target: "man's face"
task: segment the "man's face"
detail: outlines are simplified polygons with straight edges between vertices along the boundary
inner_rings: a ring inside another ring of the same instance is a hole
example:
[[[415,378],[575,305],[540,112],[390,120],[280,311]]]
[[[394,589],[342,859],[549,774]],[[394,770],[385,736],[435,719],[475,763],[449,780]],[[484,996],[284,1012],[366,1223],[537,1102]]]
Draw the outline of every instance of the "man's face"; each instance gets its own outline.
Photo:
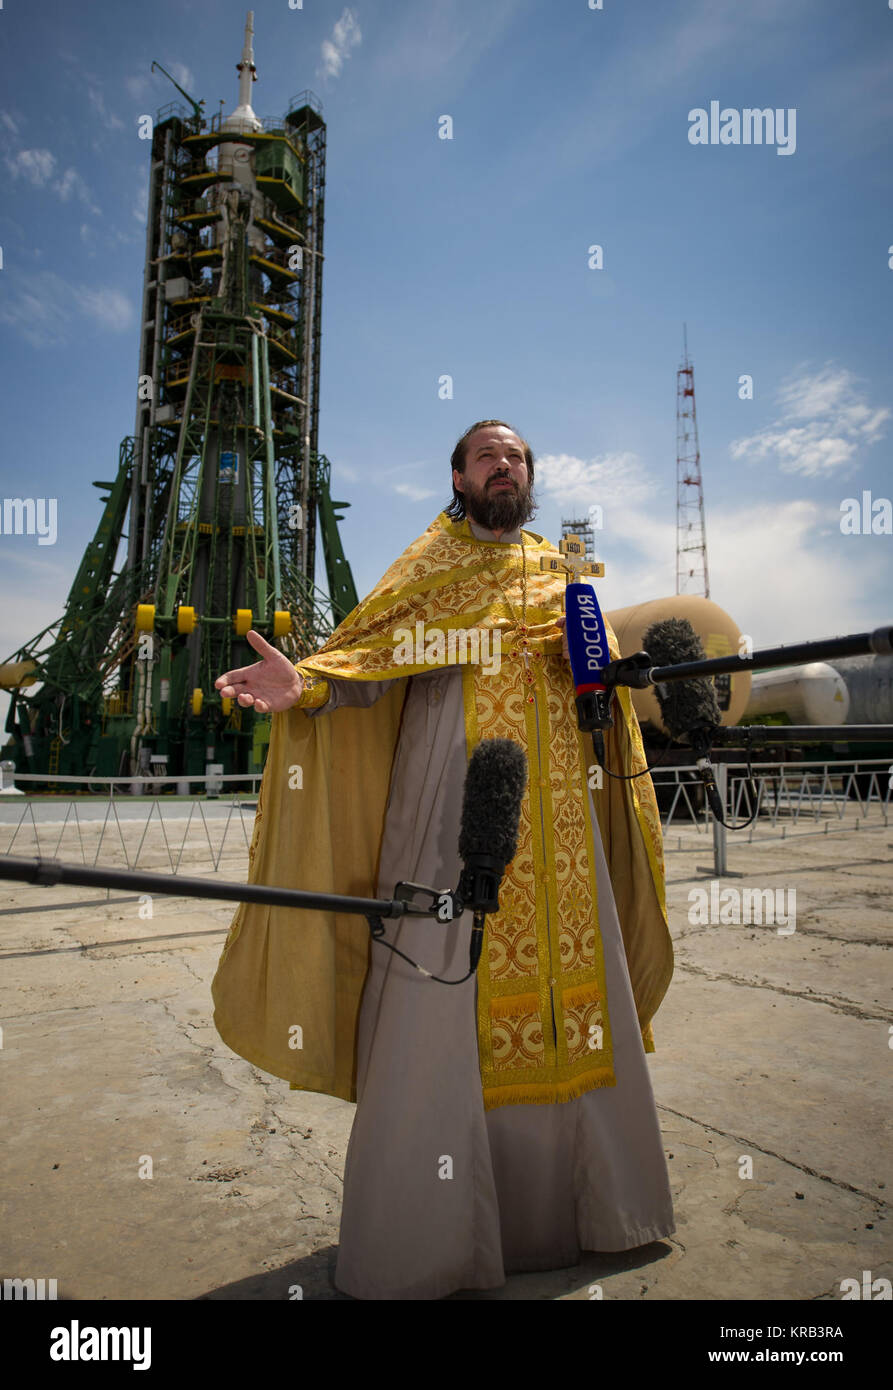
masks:
[[[530,487],[523,443],[515,433],[503,426],[487,426],[475,432],[466,443],[465,468],[463,474],[453,469],[453,479],[456,489],[463,494],[467,514],[481,526],[494,531],[513,531],[531,516]]]

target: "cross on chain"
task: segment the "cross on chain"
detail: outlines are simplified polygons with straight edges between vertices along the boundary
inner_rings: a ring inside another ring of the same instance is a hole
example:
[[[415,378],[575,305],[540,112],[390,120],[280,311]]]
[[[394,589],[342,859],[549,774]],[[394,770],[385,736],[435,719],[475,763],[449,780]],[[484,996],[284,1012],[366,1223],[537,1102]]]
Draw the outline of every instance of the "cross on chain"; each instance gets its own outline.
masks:
[[[603,578],[605,571],[604,563],[587,561],[585,557],[585,547],[580,538],[574,535],[568,535],[559,542],[560,556],[545,555],[540,558],[540,570],[565,573],[567,583],[579,581],[583,574]]]
[[[540,557],[540,569],[549,572],[564,572],[566,585],[572,582],[578,582],[584,574],[595,577],[604,577],[605,567],[603,562],[587,561],[585,557],[585,545],[577,535],[568,535],[559,542],[560,556],[547,555]]]
[[[604,563],[587,561],[585,557],[585,546],[579,537],[571,534],[559,541],[560,556],[548,555],[540,557],[539,567],[543,571],[565,573],[566,585],[574,580],[579,580],[583,574],[603,578],[605,571]],[[520,645],[523,656],[525,670],[524,678],[529,687],[534,683],[534,677],[530,669],[530,662],[528,628],[524,625],[518,629],[522,639]],[[529,693],[527,697],[528,702],[532,702],[534,697]]]

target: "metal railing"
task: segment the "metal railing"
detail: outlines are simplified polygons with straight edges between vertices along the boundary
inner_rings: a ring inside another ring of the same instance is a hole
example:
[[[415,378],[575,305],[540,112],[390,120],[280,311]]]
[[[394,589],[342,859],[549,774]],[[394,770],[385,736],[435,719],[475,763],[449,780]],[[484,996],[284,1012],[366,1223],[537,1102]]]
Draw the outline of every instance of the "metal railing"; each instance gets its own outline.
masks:
[[[217,110],[206,120],[204,134],[223,137],[219,143],[235,142],[261,132],[284,139],[290,146],[299,159],[306,160],[306,153],[303,142],[297,132],[301,127],[286,126],[284,117],[262,117],[255,115],[258,126],[249,130],[235,131],[226,129],[226,123],[231,119],[231,115]]]
[[[712,831],[715,874],[726,874],[729,838],[733,844],[756,844],[857,831],[868,823],[888,826],[893,795],[893,771],[889,758],[849,760],[755,763],[749,780],[746,763],[718,761],[713,765],[718,793],[729,828],[714,819],[705,798],[700,778],[694,768],[655,769],[652,775],[661,811],[666,852],[702,851],[704,838]],[[756,795],[755,803],[748,783],[752,781]],[[757,808],[750,825],[743,825]],[[680,830],[687,831],[684,845]]]
[[[8,762],[0,772],[0,853],[70,858],[79,855],[82,863],[97,866],[103,854],[123,855],[125,866],[162,869],[176,874],[185,863],[193,873],[197,862],[216,874],[225,855],[237,853],[246,870],[253,815],[262,774],[147,775],[140,777],[82,777],[15,773]],[[728,843],[748,845],[851,832],[869,824],[888,826],[893,795],[893,774],[886,758],[841,762],[760,763],[753,768],[757,813],[750,825],[736,832],[714,821],[694,768],[655,768],[652,775],[660,806],[666,853],[704,852],[706,838],[712,833],[715,875],[727,873]],[[744,763],[715,763],[717,789],[728,820],[735,826],[746,820],[754,809]],[[87,795],[67,797],[58,793],[20,798],[9,791],[14,783],[78,787]],[[205,798],[187,794],[195,784],[206,787]],[[236,785],[232,793],[221,796],[225,783]],[[152,794],[166,787],[173,789],[173,796]],[[244,785],[245,797],[236,796],[238,785]],[[150,838],[153,827],[161,833]]]
[[[97,866],[103,853],[123,857],[127,868],[154,868],[177,874],[185,860],[192,873],[199,853],[201,865],[218,873],[224,854],[239,853],[240,862],[247,855],[261,774],[208,774],[185,777],[167,775],[108,778],[16,773],[14,782],[77,786],[87,793],[70,799],[57,795],[18,798],[13,794],[0,796],[0,854],[32,854],[53,858],[79,856],[82,863]],[[220,797],[224,782],[246,784],[247,797]],[[165,784],[181,791],[181,795],[141,797],[147,787],[162,788]],[[202,784],[208,789],[205,799],[182,793],[183,785]],[[160,837],[148,837],[153,826],[160,831]],[[96,795],[100,787],[106,787],[108,796]],[[245,812],[250,812],[251,822],[246,824]],[[65,840],[64,856],[59,853]]]

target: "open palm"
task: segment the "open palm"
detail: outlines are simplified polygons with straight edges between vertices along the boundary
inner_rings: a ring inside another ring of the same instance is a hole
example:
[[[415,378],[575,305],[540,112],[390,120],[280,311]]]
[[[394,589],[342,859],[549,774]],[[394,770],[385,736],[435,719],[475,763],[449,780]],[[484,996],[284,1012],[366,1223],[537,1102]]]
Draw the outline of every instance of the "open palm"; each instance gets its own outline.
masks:
[[[237,698],[240,705],[247,707],[253,706],[259,713],[282,712],[294,705],[300,697],[303,689],[302,677],[288,657],[265,641],[255,630],[247,632],[247,641],[262,658],[259,662],[224,673],[214,683],[223,698]]]

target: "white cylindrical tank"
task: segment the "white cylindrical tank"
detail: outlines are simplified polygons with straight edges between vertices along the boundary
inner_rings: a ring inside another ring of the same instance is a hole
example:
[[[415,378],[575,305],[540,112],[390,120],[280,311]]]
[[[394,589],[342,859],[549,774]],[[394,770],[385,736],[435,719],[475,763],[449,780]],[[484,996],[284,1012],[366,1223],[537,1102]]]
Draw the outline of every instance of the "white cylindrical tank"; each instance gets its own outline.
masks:
[[[744,715],[745,723],[757,717],[784,714],[793,725],[838,725],[846,723],[850,702],[847,687],[839,674],[829,665],[821,661],[797,667],[788,667],[753,673],[750,696]]]
[[[845,683],[849,696],[849,711],[848,724],[869,724],[874,723],[893,724],[893,656],[879,654],[833,660],[832,664]]]

